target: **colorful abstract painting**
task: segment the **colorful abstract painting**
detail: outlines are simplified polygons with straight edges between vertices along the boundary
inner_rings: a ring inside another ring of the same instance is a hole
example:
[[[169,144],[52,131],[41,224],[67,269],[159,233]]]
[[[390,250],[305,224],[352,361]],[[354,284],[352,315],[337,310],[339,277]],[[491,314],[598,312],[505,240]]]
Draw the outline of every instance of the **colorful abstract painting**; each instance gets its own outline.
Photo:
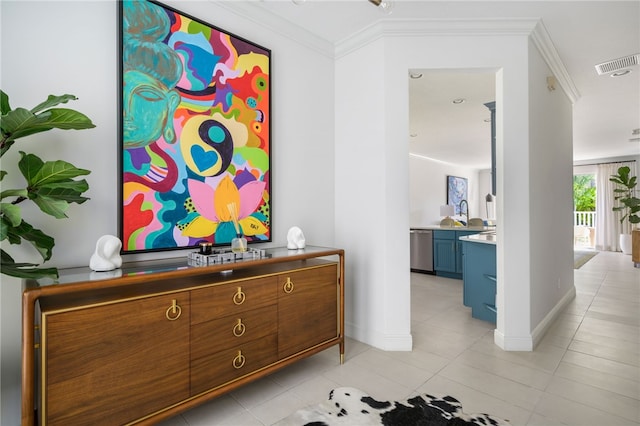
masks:
[[[468,212],[468,205],[462,212],[460,208],[461,200],[468,200],[468,183],[467,178],[452,176],[447,176],[447,204],[454,206],[455,211],[455,215],[459,215]]]
[[[228,244],[239,232],[250,242],[271,241],[270,136],[270,50],[243,39],[155,1],[141,0],[120,1],[121,71],[121,204],[120,233],[124,253],[185,248],[208,242],[218,246]]]

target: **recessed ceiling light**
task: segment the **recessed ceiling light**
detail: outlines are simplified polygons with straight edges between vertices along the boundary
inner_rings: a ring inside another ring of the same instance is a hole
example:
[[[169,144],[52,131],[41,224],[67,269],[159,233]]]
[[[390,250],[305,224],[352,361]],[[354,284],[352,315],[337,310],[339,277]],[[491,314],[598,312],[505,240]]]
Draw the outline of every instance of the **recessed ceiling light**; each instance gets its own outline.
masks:
[[[452,101],[453,104],[461,104],[465,102],[465,99],[463,98],[457,98]]]
[[[613,77],[620,77],[628,74],[632,72],[631,71],[630,69],[625,69],[620,71],[612,73],[610,76]]]
[[[483,120],[484,122],[489,123],[491,122],[491,119],[489,118],[487,118]]]
[[[412,133],[411,132],[410,137],[414,138],[417,137],[417,133]]]
[[[416,72],[410,72],[410,78],[414,79],[418,79],[422,77],[423,75],[422,73]]]

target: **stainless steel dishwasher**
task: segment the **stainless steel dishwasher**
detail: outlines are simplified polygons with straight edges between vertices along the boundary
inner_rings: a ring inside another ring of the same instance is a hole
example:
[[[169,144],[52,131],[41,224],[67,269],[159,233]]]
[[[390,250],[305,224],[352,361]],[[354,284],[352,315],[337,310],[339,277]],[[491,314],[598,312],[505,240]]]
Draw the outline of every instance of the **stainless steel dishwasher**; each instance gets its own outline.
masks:
[[[410,267],[412,271],[432,273],[434,272],[433,265],[433,234],[432,230],[422,229],[410,229]]]

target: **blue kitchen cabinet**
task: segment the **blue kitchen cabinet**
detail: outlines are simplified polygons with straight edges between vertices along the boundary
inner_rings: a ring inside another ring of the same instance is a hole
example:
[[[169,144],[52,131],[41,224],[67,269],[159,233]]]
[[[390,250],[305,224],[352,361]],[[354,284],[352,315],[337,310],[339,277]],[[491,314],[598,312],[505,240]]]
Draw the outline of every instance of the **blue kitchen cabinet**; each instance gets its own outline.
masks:
[[[496,244],[482,243],[470,241],[462,241],[463,263],[463,304],[471,308],[472,317],[494,323],[496,323]]]
[[[455,231],[441,231],[435,230],[433,237],[434,270],[437,275],[456,274],[456,248]]]
[[[434,270],[436,275],[451,278],[462,279],[463,275],[463,270],[462,249],[460,237],[479,233],[481,231],[475,230],[455,230],[434,230],[433,237]]]
[[[476,234],[481,231],[456,231],[456,272],[464,275],[463,266],[463,256],[462,241],[458,238],[465,236]]]

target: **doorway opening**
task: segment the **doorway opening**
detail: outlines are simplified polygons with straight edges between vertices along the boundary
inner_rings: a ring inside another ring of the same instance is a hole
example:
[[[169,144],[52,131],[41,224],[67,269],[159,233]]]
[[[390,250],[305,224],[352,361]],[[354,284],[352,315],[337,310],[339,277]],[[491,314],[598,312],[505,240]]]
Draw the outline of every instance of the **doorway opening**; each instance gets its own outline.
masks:
[[[484,223],[497,221],[493,183],[495,160],[492,156],[492,109],[486,104],[495,104],[496,98],[497,73],[495,69],[413,69],[408,72],[409,100],[409,178],[410,228],[439,228],[441,206],[448,204],[447,193],[447,176],[461,177],[467,179],[467,217],[452,217],[456,219],[482,218]],[[436,270],[428,274],[411,273],[411,314],[414,324],[430,319],[431,314],[438,312],[442,315],[471,315],[470,309],[464,306],[462,290],[463,280],[438,276],[438,265],[443,265],[434,258],[429,262]],[[438,256],[435,246],[431,250],[422,252],[434,257]],[[461,272],[460,262],[454,261],[457,273]],[[494,329],[496,325],[486,322],[488,329]],[[438,300],[437,307],[431,303],[430,299]],[[460,245],[456,244],[454,250],[461,250]]]
[[[574,248],[579,249],[588,248],[592,250],[595,246],[596,220],[596,177],[594,173],[579,173],[573,175],[573,200],[574,210],[573,215],[574,237]]]

